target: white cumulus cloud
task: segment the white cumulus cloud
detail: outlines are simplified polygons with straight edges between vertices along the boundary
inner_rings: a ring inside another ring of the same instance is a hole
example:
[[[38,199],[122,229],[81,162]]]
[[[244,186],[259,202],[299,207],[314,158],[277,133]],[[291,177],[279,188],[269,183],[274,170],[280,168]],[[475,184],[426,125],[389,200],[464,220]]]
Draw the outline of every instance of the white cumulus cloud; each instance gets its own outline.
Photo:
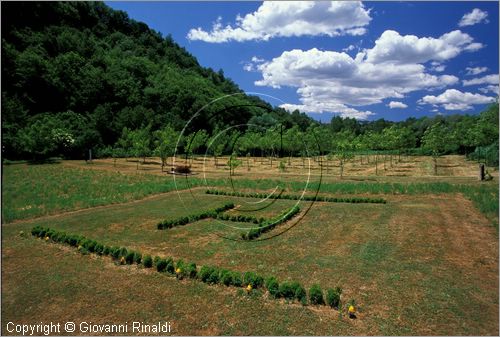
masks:
[[[367,61],[373,63],[391,62],[404,64],[411,63],[424,63],[431,60],[438,61],[444,61],[455,57],[464,50],[469,51],[474,51],[483,47],[482,43],[473,43],[473,38],[467,34],[457,30],[444,34],[438,38],[426,37],[420,38],[414,35],[409,35],[401,36],[398,32],[391,30],[385,30],[375,43],[375,47],[367,51]]]
[[[424,96],[420,101],[419,99],[419,104],[431,104],[435,106],[441,106],[448,110],[467,110],[472,109],[473,104],[474,105],[491,103],[495,101],[494,97],[485,96],[480,94],[475,94],[467,92],[462,92],[458,90],[454,89],[449,89],[437,96],[430,95]]]
[[[487,71],[489,69],[486,67],[467,67],[466,70],[466,75],[477,75]]]
[[[500,95],[499,85],[488,85],[488,86],[480,88],[479,87],[479,91],[480,91],[486,94],[490,92],[491,92],[497,95]]]
[[[499,83],[499,74],[491,74],[493,75],[488,75],[478,78],[474,78],[470,80],[462,80],[463,86],[467,86],[485,84],[489,84],[498,85]]]
[[[488,23],[487,17],[488,13],[477,8],[474,8],[470,13],[466,13],[461,19],[458,25],[461,27],[474,25],[479,23],[483,21],[486,23]]]
[[[446,65],[444,65],[439,62],[433,61],[432,63],[431,61],[431,66],[430,70],[437,72],[444,72],[446,68]]]
[[[442,62],[470,49],[469,46],[474,44],[473,39],[467,34],[457,31],[450,32],[438,38],[403,36],[394,31],[385,31],[376,42],[372,49],[365,49],[353,57],[345,52],[311,49],[307,50],[295,49],[286,51],[271,60],[256,65],[256,69],[262,74],[262,78],[254,83],[259,86],[267,86],[275,88],[286,87],[296,88],[301,104],[283,106],[290,110],[299,109],[306,112],[335,112],[347,117],[365,118],[373,114],[368,110],[357,108],[383,102],[387,98],[400,100],[408,93],[419,90],[432,90],[441,89],[460,82],[456,76],[444,74],[430,74],[428,70],[442,72],[446,69]],[[424,65],[431,61],[429,69]]]
[[[188,32],[187,39],[192,40],[199,40],[211,43],[219,43],[231,41],[268,40],[275,37],[310,36],[326,35],[331,37],[342,35],[363,35],[366,31],[365,27],[371,20],[370,13],[360,1],[265,1],[255,12],[247,14],[243,17],[237,16],[235,25],[229,25],[223,26],[221,17],[213,25],[211,31],[206,31],[199,27]]]
[[[409,106],[401,102],[396,101],[392,101],[387,105],[392,109],[398,108],[400,109],[404,109],[408,107]]]

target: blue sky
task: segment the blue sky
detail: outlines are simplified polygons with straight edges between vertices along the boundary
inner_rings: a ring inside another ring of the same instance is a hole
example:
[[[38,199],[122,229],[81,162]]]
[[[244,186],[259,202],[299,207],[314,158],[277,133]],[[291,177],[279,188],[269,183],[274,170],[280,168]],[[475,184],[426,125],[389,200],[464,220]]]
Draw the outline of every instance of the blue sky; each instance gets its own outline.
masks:
[[[274,96],[280,100],[262,97],[274,105],[282,105],[288,109],[298,108],[314,118],[327,122],[335,115],[371,120],[382,118],[398,121],[411,117],[432,116],[437,114],[478,113],[498,95],[499,45],[498,2],[470,2],[309,2],[273,3],[249,2],[106,2],[114,9],[124,10],[131,18],[144,22],[164,35],[171,34],[174,40],[195,56],[202,66],[220,69],[244,90]]]

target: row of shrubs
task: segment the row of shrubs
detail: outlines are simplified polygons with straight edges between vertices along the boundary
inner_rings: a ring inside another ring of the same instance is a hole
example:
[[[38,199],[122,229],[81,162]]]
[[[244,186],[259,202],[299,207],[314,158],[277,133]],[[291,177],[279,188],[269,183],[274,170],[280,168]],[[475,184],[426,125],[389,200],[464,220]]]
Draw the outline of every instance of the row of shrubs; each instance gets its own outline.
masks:
[[[104,245],[81,235],[70,234],[52,229],[36,226],[31,229],[32,235],[46,240],[77,247],[79,252],[86,254],[92,253],[109,256],[123,264],[141,264],[146,268],[154,268],[159,272],[175,275],[179,279],[186,278],[197,279],[208,284],[219,284],[227,286],[244,287],[249,292],[259,289],[267,290],[272,298],[283,298],[289,300],[296,300],[303,304],[323,305],[327,304],[333,308],[340,308],[342,291],[340,287],[326,290],[326,298],[319,284],[314,284],[310,287],[308,296],[305,287],[298,282],[288,281],[279,283],[278,279],[273,276],[266,278],[253,272],[242,273],[212,266],[202,266],[199,272],[195,263],[186,263],[181,260],[174,262],[173,258],[161,258],[157,256],[153,258],[149,255],[143,255],[139,252],[129,250],[124,247],[120,247]]]
[[[147,257],[143,257],[141,253],[123,247],[103,245],[95,240],[89,239],[81,235],[70,234],[52,229],[39,226],[34,226],[31,231],[32,235],[38,237],[58,243],[65,244],[75,247],[83,254],[96,253],[94,254],[109,256],[120,261],[125,264],[135,264],[147,263]]]
[[[264,223],[266,219],[262,217],[258,218],[253,216],[243,215],[237,215],[225,214],[222,213],[218,214],[217,219],[222,220],[237,222],[246,222],[250,223],[259,224]]]
[[[185,225],[189,223],[208,218],[218,218],[219,214],[235,207],[233,203],[228,203],[212,210],[205,211],[195,214],[187,216],[172,220],[165,220],[157,224],[157,228],[161,230],[162,229],[168,229],[173,227]]]
[[[300,208],[296,205],[291,208],[283,212],[279,215],[269,220],[259,223],[258,227],[253,228],[247,233],[241,233],[242,239],[247,240],[252,240],[257,238],[264,233],[268,232],[274,228],[278,225],[283,223],[289,220],[293,217],[300,212]]]
[[[263,193],[252,193],[234,192],[218,190],[206,190],[206,194],[219,195],[241,197],[245,197],[265,199],[265,198],[276,199],[300,200],[311,201],[315,201],[345,203],[387,203],[386,199],[380,198],[356,197],[336,197],[297,195],[282,194],[274,195],[270,195]]]

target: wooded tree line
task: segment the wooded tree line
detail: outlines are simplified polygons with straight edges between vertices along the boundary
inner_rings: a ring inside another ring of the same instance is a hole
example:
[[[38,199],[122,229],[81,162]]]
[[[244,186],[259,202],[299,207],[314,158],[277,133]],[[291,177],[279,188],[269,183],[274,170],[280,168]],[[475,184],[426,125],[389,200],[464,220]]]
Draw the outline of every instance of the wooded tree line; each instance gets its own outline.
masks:
[[[304,130],[297,126],[286,128],[279,123],[263,128],[250,128],[242,130],[232,129],[228,131],[216,129],[211,132],[203,129],[190,133],[180,133],[170,124],[159,130],[153,131],[148,127],[136,130],[125,129],[115,146],[103,149],[100,155],[119,157],[140,157],[159,156],[165,166],[168,157],[186,155],[189,159],[194,155],[209,155],[214,157],[217,166],[217,158],[222,155],[257,157],[278,158],[329,156],[338,160],[341,166],[356,154],[390,154],[390,161],[395,156],[414,154],[438,156],[453,153],[470,155],[477,154],[478,149],[491,147],[496,153],[483,153],[482,159],[493,165],[498,158],[498,104],[493,104],[478,116],[458,115],[445,118],[428,118],[416,120],[412,123],[407,122],[390,123],[379,131],[368,129],[362,132],[346,127],[335,129],[333,124],[313,124]],[[363,124],[364,129],[376,122]]]
[[[53,156],[83,159],[90,148],[98,156],[135,156],[145,158],[153,154],[164,159],[172,155],[178,144],[177,153],[198,154],[207,152],[216,158],[221,155],[280,156],[306,156],[327,155],[336,156],[342,163],[356,152],[369,151],[389,151],[401,153],[416,149],[421,153],[440,155],[446,153],[472,154],[483,148],[483,152],[498,152],[498,103],[491,106],[479,116],[458,116],[412,118],[396,123],[381,119],[369,122],[346,118],[334,117],[329,124],[322,124],[297,111],[290,113],[278,107],[274,107],[257,97],[245,95],[223,72],[201,67],[195,58],[172,40],[127,17],[126,13],[113,10],[101,2],[11,2],[2,4],[2,150],[4,158],[41,160]],[[232,93],[242,93],[210,104],[191,122],[178,143],[180,131],[197,111],[216,98]],[[248,128],[233,129],[218,136],[227,126],[249,124]]]

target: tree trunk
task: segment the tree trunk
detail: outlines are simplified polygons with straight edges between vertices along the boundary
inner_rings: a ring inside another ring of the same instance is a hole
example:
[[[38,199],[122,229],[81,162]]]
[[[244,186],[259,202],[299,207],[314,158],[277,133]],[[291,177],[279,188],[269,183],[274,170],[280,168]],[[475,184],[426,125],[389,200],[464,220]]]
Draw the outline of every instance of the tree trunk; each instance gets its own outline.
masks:
[[[485,179],[485,166],[484,164],[480,164],[479,167],[479,180],[482,181]]]
[[[437,157],[435,156],[433,157],[434,165],[434,175],[437,175]]]
[[[343,179],[343,172],[344,164],[342,160],[340,162],[340,178]]]
[[[376,154],[375,157],[376,174],[378,177],[378,154]]]

